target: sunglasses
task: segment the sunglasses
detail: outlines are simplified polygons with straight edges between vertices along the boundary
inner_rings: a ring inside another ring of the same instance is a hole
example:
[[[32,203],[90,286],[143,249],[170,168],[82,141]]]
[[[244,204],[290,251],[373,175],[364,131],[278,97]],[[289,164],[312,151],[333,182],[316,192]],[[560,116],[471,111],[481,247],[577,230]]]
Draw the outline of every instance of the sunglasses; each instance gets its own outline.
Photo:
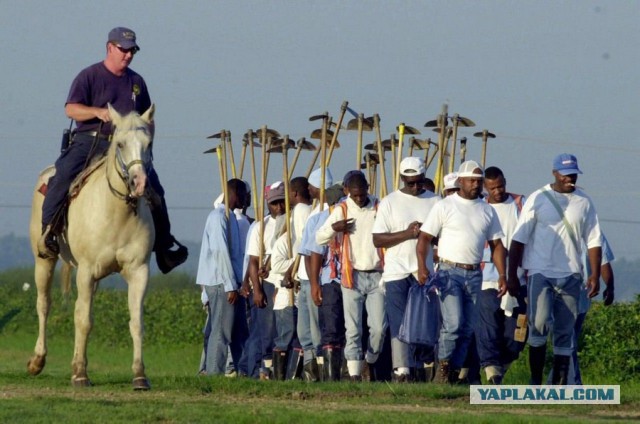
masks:
[[[137,47],[132,47],[128,49],[126,49],[116,44],[112,44],[122,53],[125,54],[130,53],[133,55],[135,55],[137,53],[138,49]]]
[[[415,181],[406,181],[405,184],[406,186],[411,187],[417,187],[415,186],[421,187],[425,185],[426,184],[426,180],[417,180]]]

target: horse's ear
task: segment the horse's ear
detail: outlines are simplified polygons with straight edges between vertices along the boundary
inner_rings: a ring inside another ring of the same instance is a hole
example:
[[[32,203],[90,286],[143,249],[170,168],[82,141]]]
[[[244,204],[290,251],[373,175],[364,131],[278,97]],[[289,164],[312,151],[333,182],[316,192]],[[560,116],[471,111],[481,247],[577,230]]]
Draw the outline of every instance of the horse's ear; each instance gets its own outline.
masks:
[[[121,121],[122,117],[112,106],[109,102],[107,106],[111,119],[112,123],[113,121],[116,127],[120,121]]]
[[[143,120],[149,124],[153,122],[155,110],[155,104],[151,104],[151,106],[144,113],[141,117]]]

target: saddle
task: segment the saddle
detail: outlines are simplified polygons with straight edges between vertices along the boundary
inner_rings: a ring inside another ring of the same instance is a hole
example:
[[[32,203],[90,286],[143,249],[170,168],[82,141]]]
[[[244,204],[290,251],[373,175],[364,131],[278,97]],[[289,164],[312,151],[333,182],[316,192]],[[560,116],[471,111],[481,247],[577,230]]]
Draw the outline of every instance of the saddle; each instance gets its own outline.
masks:
[[[86,168],[78,174],[71,184],[68,191],[68,199],[71,200],[77,196],[91,174],[97,169],[106,161],[106,157],[103,156],[98,158],[94,158]],[[56,174],[55,166],[51,165],[44,170],[40,175],[40,178],[38,190],[43,196],[46,196],[49,180]]]

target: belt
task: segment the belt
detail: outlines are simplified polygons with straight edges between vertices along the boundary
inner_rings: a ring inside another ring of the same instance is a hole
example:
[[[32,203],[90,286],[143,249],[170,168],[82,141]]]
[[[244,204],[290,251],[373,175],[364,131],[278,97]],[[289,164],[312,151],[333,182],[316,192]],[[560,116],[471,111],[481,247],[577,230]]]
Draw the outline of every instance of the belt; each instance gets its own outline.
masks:
[[[472,271],[479,270],[480,268],[480,264],[467,264],[457,263],[440,258],[439,261],[441,263],[447,264],[452,266],[466,270]]]
[[[96,136],[101,139],[110,140],[111,136],[112,135],[108,135],[100,133],[96,131],[83,131],[81,132],[76,132],[75,135],[77,135],[89,137],[96,137]]]

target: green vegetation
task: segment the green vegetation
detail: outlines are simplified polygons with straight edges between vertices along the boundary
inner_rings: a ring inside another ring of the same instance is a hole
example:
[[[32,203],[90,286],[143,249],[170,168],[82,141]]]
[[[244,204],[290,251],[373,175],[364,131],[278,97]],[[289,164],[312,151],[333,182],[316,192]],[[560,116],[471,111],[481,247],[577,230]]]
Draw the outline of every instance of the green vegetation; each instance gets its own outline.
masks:
[[[640,301],[604,308],[596,303],[587,318],[581,356],[585,381],[594,384],[621,384],[622,404],[613,406],[591,405],[469,405],[469,388],[453,386],[337,383],[307,384],[300,382],[262,382],[254,380],[196,376],[201,346],[201,329],[205,316],[200,304],[199,292],[191,277],[179,274],[152,278],[145,303],[145,361],[153,389],[149,392],[131,392],[131,352],[125,291],[99,290],[94,303],[94,327],[89,346],[89,373],[95,387],[80,390],[70,387],[70,363],[73,351],[73,299],[63,300],[57,281],[54,286],[47,364],[42,374],[36,377],[27,376],[26,365],[36,339],[37,319],[31,268],[0,273],[0,422],[232,422],[236,423],[273,422],[480,422],[502,423],[517,422],[563,422],[634,421],[640,418],[640,380],[637,373],[640,344],[635,332],[640,318]],[[526,354],[508,372],[505,384],[526,384],[528,377]],[[31,284],[30,290],[22,291],[25,281]]]

